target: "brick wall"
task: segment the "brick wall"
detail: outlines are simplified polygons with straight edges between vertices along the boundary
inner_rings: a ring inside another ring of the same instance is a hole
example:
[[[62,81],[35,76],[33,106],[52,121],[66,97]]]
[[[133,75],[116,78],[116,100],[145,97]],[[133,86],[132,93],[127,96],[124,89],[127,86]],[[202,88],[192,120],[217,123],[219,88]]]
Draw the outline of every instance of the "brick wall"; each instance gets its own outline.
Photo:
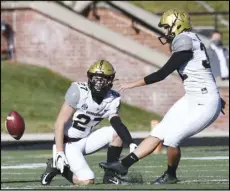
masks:
[[[6,37],[5,37],[3,33],[1,33],[1,53],[5,52],[5,50],[6,52],[8,48],[7,43]]]
[[[120,33],[125,36],[127,36],[137,41],[142,44],[147,46],[155,50],[157,50],[166,54],[169,55],[171,54],[170,49],[168,44],[167,44],[163,46],[157,38],[159,35],[149,30],[134,22],[134,25],[130,18],[122,14],[117,11],[113,11],[109,9],[105,8],[95,8],[96,15],[100,17],[99,18],[98,20],[94,15],[92,10],[88,13],[88,17],[89,19],[107,27],[112,30],[116,32]]]
[[[6,33],[1,32],[1,53],[2,53],[8,50],[8,47],[6,37]],[[0,19],[4,19],[5,18],[6,21],[8,21],[8,23],[12,24],[13,22],[12,18],[13,20],[13,15],[11,14],[7,14],[9,15],[5,15],[7,16],[3,18]]]
[[[1,13],[2,19],[4,19],[14,27],[15,35],[16,59],[21,62],[31,64],[47,67],[74,81],[83,81],[87,80],[86,76],[86,72],[89,66],[98,59],[105,59],[110,61],[114,66],[117,72],[116,78],[117,78],[121,81],[128,81],[137,79],[157,70],[157,68],[149,64],[132,57],[125,53],[80,32],[67,27],[41,14],[29,9],[15,10],[10,11],[2,10]],[[182,82],[178,77],[171,75],[165,80],[156,84],[138,88],[131,90],[127,90],[125,94],[122,95],[122,100],[130,104],[164,115],[173,103],[181,97],[184,93]],[[228,129],[228,121],[226,121],[226,117],[220,117],[217,127]],[[227,90],[223,89],[223,93],[227,99],[229,94],[228,94]],[[139,39],[144,38],[143,33],[138,33],[142,35]],[[156,42],[155,40],[151,42]]]

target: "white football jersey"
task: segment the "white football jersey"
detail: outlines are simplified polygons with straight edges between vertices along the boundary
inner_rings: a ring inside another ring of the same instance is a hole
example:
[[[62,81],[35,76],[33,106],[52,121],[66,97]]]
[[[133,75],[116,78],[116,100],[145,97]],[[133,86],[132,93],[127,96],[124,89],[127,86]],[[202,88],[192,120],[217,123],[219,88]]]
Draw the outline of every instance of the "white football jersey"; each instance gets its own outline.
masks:
[[[114,114],[118,114],[120,105],[120,95],[116,91],[110,90],[107,95],[104,99],[101,104],[97,104],[93,99],[87,82],[73,82],[67,92],[65,97],[65,101],[72,107],[77,110],[70,121],[65,125],[64,134],[72,138],[82,138],[87,136],[91,132],[92,128],[105,118],[109,118]]]
[[[172,43],[172,52],[177,52],[181,51],[192,50],[193,52],[193,58],[186,64],[185,64],[179,68],[178,72],[183,80],[186,93],[191,94],[196,94],[194,95],[201,94],[214,93],[218,93],[219,91],[212,73],[208,57],[205,46],[199,38],[198,35],[192,32],[183,32],[175,37]]]

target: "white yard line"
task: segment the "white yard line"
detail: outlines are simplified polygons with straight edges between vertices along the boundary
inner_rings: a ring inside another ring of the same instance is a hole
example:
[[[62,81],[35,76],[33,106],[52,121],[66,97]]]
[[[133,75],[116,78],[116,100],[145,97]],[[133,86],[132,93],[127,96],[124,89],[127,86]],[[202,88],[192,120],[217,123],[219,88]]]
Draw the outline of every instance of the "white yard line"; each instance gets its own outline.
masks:
[[[183,159],[187,160],[185,159],[189,159],[200,160],[197,158],[203,159],[212,160],[225,159],[225,158],[229,159],[229,156],[210,156],[206,157],[184,157],[180,158],[183,160]],[[52,157],[52,153],[48,154],[38,155],[29,155],[16,157],[18,158],[48,158]],[[105,156],[108,154],[105,152],[97,152],[99,153],[95,153],[91,155],[86,155],[87,157],[96,156]],[[15,157],[13,156],[2,156],[2,159],[15,159]],[[127,156],[125,155],[129,153],[125,153],[121,155],[124,156],[122,157]],[[228,154],[227,152],[226,154]]]
[[[180,170],[180,172],[210,172],[210,169],[190,169],[188,170]],[[229,169],[225,169],[227,168],[223,169],[218,169],[218,172],[226,172],[224,171],[229,172]]]
[[[181,160],[229,160],[229,156],[211,156],[209,157],[182,157]]]
[[[209,169],[194,169],[190,168],[189,170],[184,170],[180,169],[180,166],[178,171],[183,172],[208,172],[211,170]],[[151,167],[148,169],[154,169],[152,171],[148,171],[144,170],[145,171],[139,170],[144,173],[151,172],[152,173],[155,168],[156,167]],[[225,167],[224,169],[218,169],[218,171],[222,172],[229,171],[229,169]],[[188,166],[190,167],[193,165]]]
[[[27,174],[32,174],[30,175],[35,174],[37,174],[37,172],[1,172],[1,175],[17,175],[24,174],[22,175]]]
[[[190,168],[191,166],[194,167],[211,167],[209,166],[213,167],[213,164],[201,164],[193,165],[195,164],[191,165],[190,164]],[[225,166],[223,167],[229,166],[229,163],[225,163],[227,164],[215,164],[216,168],[218,165],[218,167],[222,167]],[[189,166],[186,165],[180,165],[180,168],[186,168]]]
[[[10,165],[11,166],[1,166],[1,169],[30,169],[39,168],[46,167],[46,164],[44,163],[31,163],[27,164],[15,165],[14,166]]]
[[[17,159],[26,158],[26,159],[29,158],[51,158],[52,157],[52,153],[48,154],[38,155],[31,155],[21,156],[17,156]],[[15,157],[13,156],[2,156],[2,159],[15,159]]]
[[[37,172],[15,172],[17,173],[13,172],[12,173],[10,172],[2,172],[1,175],[23,175],[27,174],[30,175],[28,174],[33,175],[37,175]],[[195,174],[194,177],[198,178],[227,178],[224,176],[207,176],[203,175],[197,176]],[[13,180],[15,179],[13,178],[18,179],[18,177],[14,177],[6,178],[2,177],[2,180],[9,180],[9,179]],[[152,173],[152,171],[144,171],[143,174]],[[184,176],[183,174],[183,178],[189,178],[193,177],[193,176]],[[56,180],[60,179],[59,180],[63,179],[62,178],[61,175],[60,177],[56,177]],[[98,176],[94,179],[102,179],[103,177]],[[159,176],[157,175],[155,176],[150,176],[153,178],[158,178]],[[99,174],[104,174],[104,172],[103,172]]]
[[[4,165],[4,163],[2,164],[1,169],[30,169],[41,168],[46,167],[46,163],[45,162],[43,163],[30,163],[18,165]],[[229,156],[211,156],[209,157],[182,157],[182,160],[229,160]],[[138,165],[134,167],[137,168],[160,168],[165,166],[163,165],[156,165],[146,166]],[[206,165],[190,165],[193,166],[208,166]],[[222,164],[217,166],[228,166]],[[98,165],[93,165],[93,167],[97,166]],[[208,165],[211,166],[213,165]]]
[[[220,183],[224,184],[222,183],[227,184],[229,183],[229,180],[227,179],[212,179],[203,181],[197,180],[187,180],[178,182],[178,184],[188,184],[192,183],[209,184],[213,184],[215,181],[215,183],[222,182]],[[46,189],[59,188],[81,188],[83,189],[88,187],[86,186],[69,185],[60,185],[54,186],[56,185],[50,185],[52,186],[47,186]],[[21,190],[22,189],[35,189],[44,188],[44,186],[24,186],[26,187],[20,187]],[[18,190],[19,188],[17,187],[12,187],[6,186],[6,187],[1,185],[1,188],[4,189],[14,189]],[[128,185],[123,185],[124,187]],[[120,184],[119,186],[121,186]]]
[[[229,179],[211,179],[209,180],[203,180],[205,181],[197,180],[188,180],[177,182],[182,184],[185,183],[194,183],[209,182],[229,182]]]
[[[3,170],[12,169],[33,169],[42,168],[46,167],[45,161],[44,163],[34,163],[18,165],[11,165],[2,163],[1,169]],[[145,166],[139,165],[135,165],[134,168],[143,168],[147,169],[151,168],[149,169],[156,168],[163,168],[166,166],[164,165],[153,165]],[[203,165],[190,165],[191,169],[193,167],[205,167],[203,166],[208,167],[212,166],[214,165],[201,164]],[[217,164],[214,166],[222,167],[227,167],[230,165],[227,163],[225,164]],[[98,167],[98,165],[90,165],[91,169],[92,168]],[[186,166],[181,165],[180,168],[180,169],[183,168],[187,168],[187,164]]]
[[[51,185],[53,186],[45,186],[47,187],[41,186],[31,186],[19,187],[21,188],[17,187],[11,187],[7,186],[7,187],[2,186],[1,188],[4,189],[13,189],[17,190],[22,189],[30,189],[28,190],[33,189],[37,189],[41,188],[40,189],[42,188],[42,190],[44,189],[46,190],[54,188],[61,188],[59,187],[64,188],[68,188],[66,189],[71,188],[79,188],[79,186],[75,185],[67,185],[63,186],[59,185],[61,186],[57,186]],[[84,188],[83,186],[82,188]]]

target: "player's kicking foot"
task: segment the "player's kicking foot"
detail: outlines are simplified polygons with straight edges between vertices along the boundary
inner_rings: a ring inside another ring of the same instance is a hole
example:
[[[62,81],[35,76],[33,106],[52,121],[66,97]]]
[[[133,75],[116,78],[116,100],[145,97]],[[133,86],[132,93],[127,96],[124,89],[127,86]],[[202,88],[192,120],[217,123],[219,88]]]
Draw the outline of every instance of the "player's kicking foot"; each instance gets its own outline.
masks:
[[[107,170],[110,170],[116,172],[116,173],[121,175],[123,176],[127,174],[128,172],[128,168],[123,165],[118,161],[110,163],[105,162],[101,162],[100,161],[99,166]]]
[[[48,159],[47,164],[46,162],[47,166],[45,171],[41,176],[41,184],[44,185],[49,185],[53,178],[58,174],[60,174],[60,171],[55,168],[53,168],[53,159]]]
[[[172,176],[165,172],[164,174],[153,182],[150,184],[174,184],[178,182],[178,181],[177,177]]]

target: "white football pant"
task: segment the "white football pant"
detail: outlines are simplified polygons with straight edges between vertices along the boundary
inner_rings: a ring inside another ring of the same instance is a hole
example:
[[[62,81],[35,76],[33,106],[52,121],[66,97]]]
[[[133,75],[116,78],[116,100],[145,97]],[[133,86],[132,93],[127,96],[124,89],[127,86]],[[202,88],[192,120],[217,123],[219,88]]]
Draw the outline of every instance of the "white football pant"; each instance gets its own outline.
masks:
[[[221,109],[221,100],[219,94],[206,94],[198,96],[194,96],[186,94],[174,104],[166,114],[160,123],[155,126],[151,131],[150,135],[158,138],[163,140],[163,145],[173,147],[178,147],[183,140],[201,131],[212,124],[218,117],[220,113]]]
[[[77,142],[68,143],[64,144],[64,151],[68,161],[71,170],[78,179],[79,180],[85,180],[94,179],[95,177],[94,173],[90,168],[87,163],[84,156],[85,155],[91,154],[99,150],[108,144],[110,144],[113,140],[113,136],[117,135],[116,131],[114,130],[112,126],[107,126],[109,127],[104,127],[97,130],[93,132],[86,137]],[[53,149],[53,156],[55,152],[56,154],[56,147],[54,144]]]

